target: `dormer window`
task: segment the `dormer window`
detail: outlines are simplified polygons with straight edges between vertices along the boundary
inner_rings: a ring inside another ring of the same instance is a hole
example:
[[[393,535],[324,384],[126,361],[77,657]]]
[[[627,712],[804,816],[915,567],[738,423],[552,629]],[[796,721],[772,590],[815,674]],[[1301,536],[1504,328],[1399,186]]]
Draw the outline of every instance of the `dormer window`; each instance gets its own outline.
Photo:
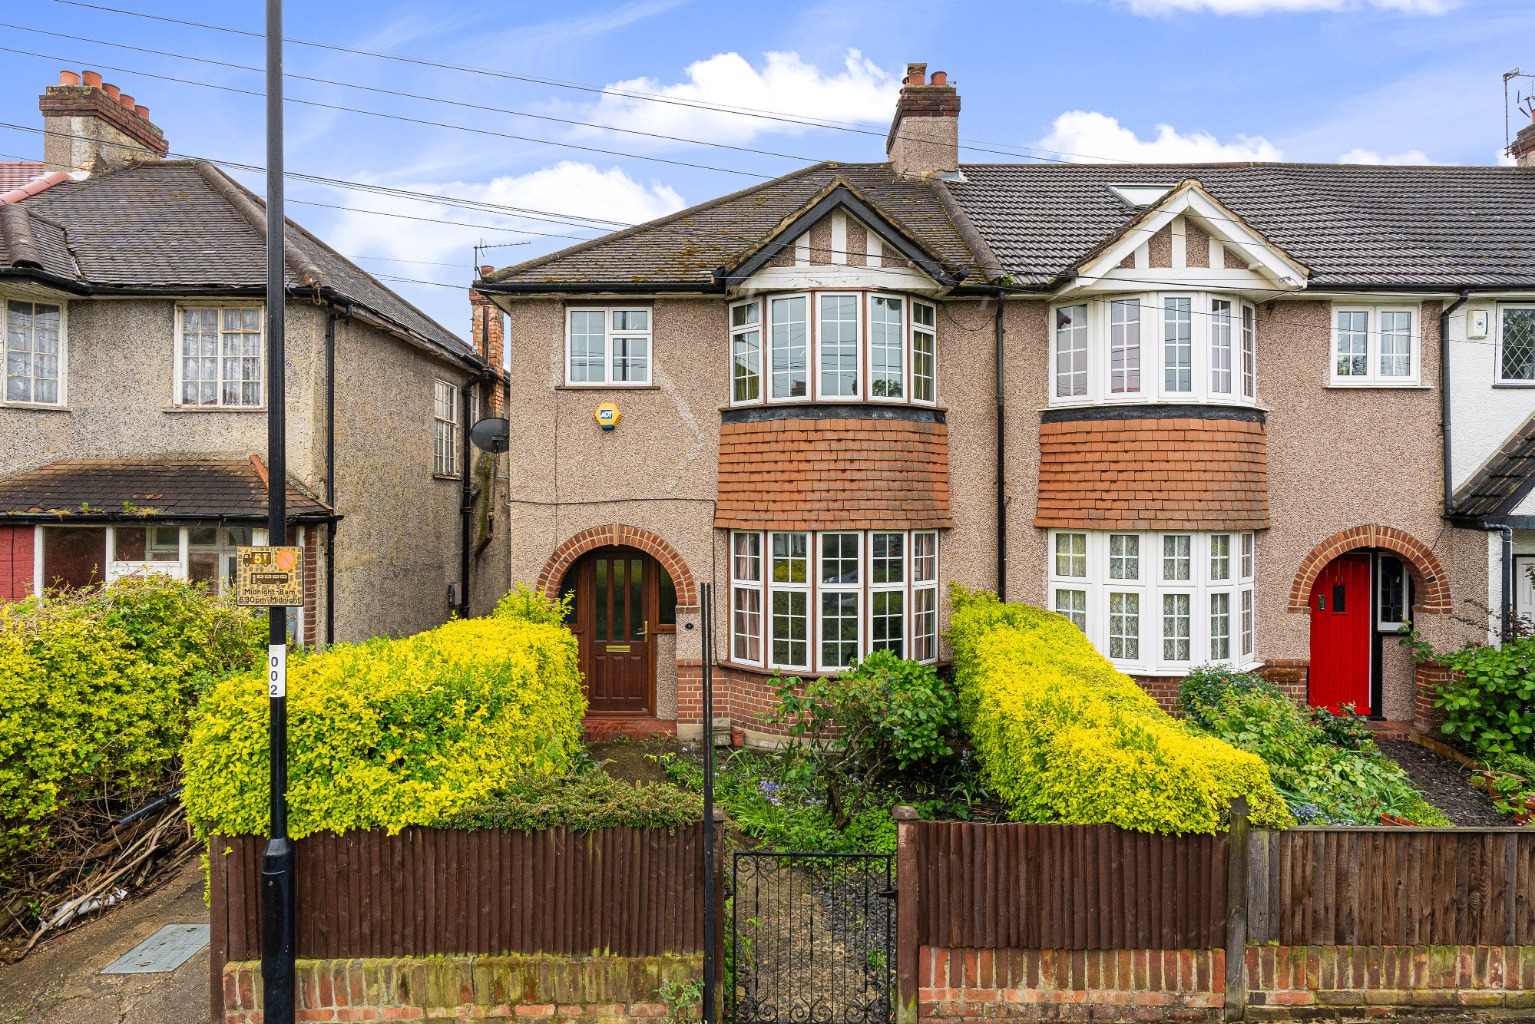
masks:
[[[1050,402],[1053,406],[1124,402],[1200,402],[1253,404],[1256,400],[1255,309],[1237,298],[1198,292],[1180,292],[1087,300],[1054,307],[1051,341],[1052,380]]]
[[[731,405],[808,401],[912,403],[933,404],[936,400],[936,305],[899,294],[826,290],[774,296],[732,304],[730,311]]]

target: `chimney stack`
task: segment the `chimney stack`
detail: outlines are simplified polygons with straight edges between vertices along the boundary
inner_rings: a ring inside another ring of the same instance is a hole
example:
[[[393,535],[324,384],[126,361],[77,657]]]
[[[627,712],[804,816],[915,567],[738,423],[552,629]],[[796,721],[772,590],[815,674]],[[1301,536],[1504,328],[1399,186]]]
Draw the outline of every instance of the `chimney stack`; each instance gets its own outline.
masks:
[[[1514,157],[1518,166],[1523,167],[1535,167],[1535,118],[1532,118],[1532,123],[1527,125],[1518,132],[1508,151],[1510,155]]]
[[[943,71],[934,72],[929,81],[926,63],[909,63],[887,140],[887,157],[898,175],[930,178],[958,171],[958,119],[961,99]]]
[[[503,367],[505,330],[504,313],[490,298],[474,290],[469,291],[472,318],[471,333],[473,347],[487,365],[500,375]],[[498,383],[491,391],[486,415],[503,415],[505,407],[503,396],[504,387]],[[480,269],[482,278],[487,277],[496,270],[493,266],[483,265]]]
[[[136,104],[133,97],[122,93],[117,86],[103,82],[100,73],[87,70],[82,74],[64,69],[57,84],[48,86],[38,103],[44,119],[44,159],[50,170],[99,172],[139,162],[162,159],[169,149],[161,130],[148,120],[149,108]]]

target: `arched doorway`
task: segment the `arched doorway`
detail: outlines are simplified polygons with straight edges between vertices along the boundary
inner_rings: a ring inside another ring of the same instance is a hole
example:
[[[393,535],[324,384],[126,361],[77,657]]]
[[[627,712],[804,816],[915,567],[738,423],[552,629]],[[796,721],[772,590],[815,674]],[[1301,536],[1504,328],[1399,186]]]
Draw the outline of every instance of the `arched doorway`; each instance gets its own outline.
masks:
[[[1414,596],[1413,580],[1406,565],[1392,552],[1365,549],[1343,553],[1326,564],[1316,576],[1310,595],[1310,658],[1308,703],[1339,713],[1348,704],[1360,715],[1379,716],[1382,711],[1383,674],[1387,665],[1401,659],[1391,657],[1398,634],[1411,619]]]
[[[560,586],[561,595],[572,594],[569,624],[578,640],[581,666],[588,699],[589,716],[652,716],[656,707],[656,655],[658,634],[675,631],[677,598],[672,578],[650,554],[633,547],[610,545],[587,551],[566,572]]]

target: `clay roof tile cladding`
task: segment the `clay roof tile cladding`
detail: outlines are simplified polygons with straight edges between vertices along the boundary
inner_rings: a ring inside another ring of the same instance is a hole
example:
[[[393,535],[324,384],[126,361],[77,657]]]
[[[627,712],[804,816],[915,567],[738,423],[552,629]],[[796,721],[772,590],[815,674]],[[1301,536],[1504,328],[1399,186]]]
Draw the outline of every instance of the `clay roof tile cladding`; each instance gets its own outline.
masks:
[[[1510,513],[1526,488],[1535,482],[1535,413],[1517,428],[1482,466],[1456,490],[1454,497],[1454,513],[1461,516],[1478,517]]]
[[[0,480],[0,515],[63,513],[73,516],[122,514],[129,511],[165,518],[265,519],[267,511],[266,488],[261,469],[249,460],[122,460],[67,459]],[[328,507],[290,481],[287,490],[287,510],[290,518],[324,519],[332,515]]]
[[[0,194],[8,192],[38,178],[48,171],[45,163],[33,161],[20,161],[16,162],[0,162]]]

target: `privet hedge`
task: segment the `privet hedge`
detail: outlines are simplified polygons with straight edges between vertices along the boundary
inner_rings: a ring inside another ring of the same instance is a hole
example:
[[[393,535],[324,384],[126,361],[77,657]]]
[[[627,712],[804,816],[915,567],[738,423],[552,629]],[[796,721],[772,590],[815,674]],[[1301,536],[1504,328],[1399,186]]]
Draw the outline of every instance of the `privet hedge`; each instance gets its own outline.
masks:
[[[118,799],[158,782],[173,765],[187,734],[189,712],[199,691],[230,672],[247,672],[260,663],[265,621],[200,588],[159,576],[126,579],[96,591],[52,593],[0,608],[0,882],[16,856],[45,842],[56,816],[81,800]]]
[[[1247,796],[1253,821],[1260,827],[1285,827],[1294,823],[1260,759],[1213,738],[1197,736],[1167,714],[1127,676],[1116,671],[1066,618],[1022,604],[1003,604],[992,595],[957,589],[951,629],[961,713],[988,781],[1016,821],[1108,823],[1135,830],[1174,833],[1218,831],[1231,798]]]
[[[492,617],[457,621],[405,639],[378,639],[290,659],[288,675],[290,835],[380,827],[394,832],[411,825],[437,825],[526,773],[563,771],[580,739],[585,704],[574,635],[537,611],[504,605]],[[188,750],[185,801],[198,830],[226,834],[265,833],[268,821],[267,701],[263,677],[247,674],[214,687],[200,707]]]

